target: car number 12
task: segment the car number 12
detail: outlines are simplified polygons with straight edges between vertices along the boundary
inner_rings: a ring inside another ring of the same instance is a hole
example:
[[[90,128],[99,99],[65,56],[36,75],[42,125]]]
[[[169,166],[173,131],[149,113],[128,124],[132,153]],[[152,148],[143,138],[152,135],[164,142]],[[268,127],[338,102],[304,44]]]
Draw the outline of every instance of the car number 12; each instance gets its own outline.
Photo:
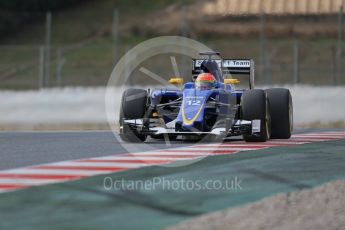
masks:
[[[201,100],[189,100],[185,103],[187,103],[187,105],[192,106],[200,106],[201,104]]]

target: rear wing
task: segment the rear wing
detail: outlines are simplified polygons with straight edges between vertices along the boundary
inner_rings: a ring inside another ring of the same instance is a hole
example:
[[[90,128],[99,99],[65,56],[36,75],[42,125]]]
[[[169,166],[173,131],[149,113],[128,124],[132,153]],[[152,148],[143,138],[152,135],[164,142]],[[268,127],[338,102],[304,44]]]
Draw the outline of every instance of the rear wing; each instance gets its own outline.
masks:
[[[250,88],[254,88],[255,66],[255,62],[251,59],[213,59],[217,64],[221,70],[223,75],[234,75],[238,74],[243,75],[248,75],[249,79],[249,86]],[[197,76],[198,74],[202,73],[201,66],[202,62],[209,59],[193,59],[192,70],[193,78]]]

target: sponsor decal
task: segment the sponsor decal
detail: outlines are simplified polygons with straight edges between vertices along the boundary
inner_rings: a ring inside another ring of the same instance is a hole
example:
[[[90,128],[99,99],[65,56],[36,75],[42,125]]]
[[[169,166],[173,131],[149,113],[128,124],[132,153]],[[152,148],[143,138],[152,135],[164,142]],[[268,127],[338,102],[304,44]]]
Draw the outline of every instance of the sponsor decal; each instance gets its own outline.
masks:
[[[222,60],[216,59],[218,60],[214,60],[218,65],[221,68],[250,68],[251,66],[251,61],[249,60],[229,60],[231,59],[225,60],[222,61]],[[208,60],[206,59],[197,59],[193,61],[194,66],[194,70],[196,68],[200,68],[203,61]]]
[[[196,68],[200,68],[203,61],[208,60],[209,59],[198,59],[194,60],[194,67]],[[218,59],[213,59],[213,62],[214,60],[221,69],[222,66],[222,60]]]
[[[223,67],[230,68],[250,68],[251,64],[251,61],[249,60],[224,60],[223,63]]]

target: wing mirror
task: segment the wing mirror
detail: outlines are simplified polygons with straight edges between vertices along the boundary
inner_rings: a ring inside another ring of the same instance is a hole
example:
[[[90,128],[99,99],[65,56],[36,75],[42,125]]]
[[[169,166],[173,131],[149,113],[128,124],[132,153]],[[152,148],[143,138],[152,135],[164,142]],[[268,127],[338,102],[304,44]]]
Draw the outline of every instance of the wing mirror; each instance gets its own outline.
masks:
[[[184,79],[182,78],[174,77],[176,78],[171,78],[169,81],[169,83],[175,85],[182,86],[184,82]]]
[[[238,84],[241,82],[237,79],[224,79],[224,84]]]

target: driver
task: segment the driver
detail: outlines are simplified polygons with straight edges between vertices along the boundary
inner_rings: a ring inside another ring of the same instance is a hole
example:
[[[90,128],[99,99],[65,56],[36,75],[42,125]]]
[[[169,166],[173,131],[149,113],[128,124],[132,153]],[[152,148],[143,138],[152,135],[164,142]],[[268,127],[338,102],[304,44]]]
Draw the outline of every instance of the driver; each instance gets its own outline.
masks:
[[[210,73],[200,73],[195,81],[195,85],[196,89],[203,90],[209,90],[215,87],[216,81],[215,77]]]

